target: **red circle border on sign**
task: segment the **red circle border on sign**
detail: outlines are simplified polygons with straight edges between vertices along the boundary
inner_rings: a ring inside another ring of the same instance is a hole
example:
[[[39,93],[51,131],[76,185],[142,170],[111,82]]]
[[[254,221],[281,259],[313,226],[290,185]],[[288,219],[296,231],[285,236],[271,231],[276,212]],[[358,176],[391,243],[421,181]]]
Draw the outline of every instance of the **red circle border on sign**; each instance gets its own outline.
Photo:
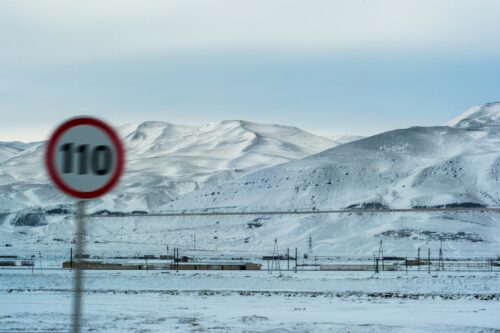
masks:
[[[103,195],[112,189],[117,183],[123,173],[125,160],[125,155],[123,146],[120,139],[113,128],[104,122],[98,119],[90,117],[77,117],[69,120],[60,125],[53,133],[49,140],[45,155],[45,164],[50,177],[56,186],[58,188],[63,192],[73,197],[80,199],[92,199]],[[115,147],[117,158],[116,167],[114,173],[109,181],[104,186],[97,190],[88,192],[83,192],[75,190],[65,184],[59,176],[56,167],[52,158],[56,147],[55,146],[58,140],[67,130],[80,125],[87,125],[96,127],[102,130],[108,136]]]

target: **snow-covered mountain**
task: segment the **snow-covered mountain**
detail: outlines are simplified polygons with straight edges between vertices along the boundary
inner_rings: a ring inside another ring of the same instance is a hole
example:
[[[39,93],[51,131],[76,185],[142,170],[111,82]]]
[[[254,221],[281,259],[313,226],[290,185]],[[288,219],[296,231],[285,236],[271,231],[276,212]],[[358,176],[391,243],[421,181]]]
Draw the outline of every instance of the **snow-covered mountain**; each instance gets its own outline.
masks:
[[[430,206],[451,205],[470,203],[474,205],[500,206],[500,104],[488,104],[469,111],[452,123],[452,127],[443,126],[433,127],[415,127],[387,132],[332,148],[305,158],[262,170],[215,187],[210,187],[194,192],[168,204],[165,208],[198,207],[202,208],[263,210],[272,209],[288,210],[333,209],[368,206],[375,207],[408,208],[419,206]]]
[[[120,129],[128,148],[128,168],[120,189],[107,196],[92,208],[113,207],[118,210],[131,211],[137,207],[158,211],[228,211],[353,209],[351,213],[308,215],[170,217],[165,224],[165,218],[152,216],[103,218],[95,217],[89,225],[88,239],[96,250],[116,251],[124,243],[128,251],[163,248],[164,244],[187,248],[196,233],[197,248],[262,253],[272,251],[275,239],[279,240],[280,249],[299,247],[300,252],[308,251],[308,237],[312,236],[314,253],[352,256],[373,254],[383,239],[386,254],[414,256],[418,248],[432,247],[434,254],[442,239],[446,256],[491,256],[500,254],[500,215],[491,212],[401,213],[357,213],[356,208],[396,208],[456,206],[477,207],[500,207],[500,103],[489,103],[469,110],[445,126],[399,129],[340,145],[326,139],[313,136],[294,128],[231,121],[211,124],[196,128],[155,122],[125,126]],[[43,197],[52,202],[61,200],[60,195],[48,185],[36,164],[41,146],[34,146],[0,164],[1,172],[32,180],[2,185],[1,202],[7,205],[25,201],[32,205]],[[62,215],[52,215],[41,218],[24,214],[21,219],[14,215],[0,217],[4,238],[21,244],[31,238],[59,249],[61,244],[50,245],[54,235],[59,242],[68,243],[73,239],[73,219]],[[45,225],[37,228],[18,227],[27,221]]]
[[[365,138],[364,136],[354,135],[328,135],[327,138],[332,140],[338,143],[343,144],[351,142]]]
[[[495,102],[473,107],[448,123],[447,126],[468,130],[486,130],[491,129],[494,131],[499,131],[496,127],[500,126],[500,102]]]
[[[164,122],[153,121],[139,124],[128,124],[118,128],[127,149],[127,160],[126,171],[119,187],[101,200],[97,200],[92,203],[93,210],[103,209],[128,211],[137,210],[151,210],[179,196],[202,187],[206,184],[218,184],[263,168],[305,157],[336,145],[334,141],[311,134],[294,127],[260,124],[243,121],[225,121],[206,124],[198,127],[171,124]],[[31,207],[45,207],[72,202],[72,200],[59,193],[49,182],[43,166],[43,154],[45,147],[44,143],[25,144],[17,142],[0,143],[0,210],[14,210]]]
[[[16,141],[12,141],[14,142],[0,142],[0,161],[3,161],[8,159],[37,144],[36,142],[34,143],[27,143]]]
[[[212,186],[188,194],[164,206],[165,211],[193,210],[212,211],[326,210],[331,209],[435,207],[447,206],[500,207],[500,103],[490,103],[471,109],[446,126],[411,128],[391,131],[335,147],[303,159],[261,170],[218,186]],[[446,240],[455,253],[497,253],[500,241],[500,217],[494,213],[450,213],[390,214],[377,213],[360,215],[353,213],[299,217],[288,216],[272,217],[262,220],[259,230],[245,237],[270,245],[274,238],[293,240],[289,243],[306,244],[308,235],[313,234],[317,242],[316,249],[364,254],[376,249],[379,239],[388,239],[393,250],[403,253],[428,242]]]

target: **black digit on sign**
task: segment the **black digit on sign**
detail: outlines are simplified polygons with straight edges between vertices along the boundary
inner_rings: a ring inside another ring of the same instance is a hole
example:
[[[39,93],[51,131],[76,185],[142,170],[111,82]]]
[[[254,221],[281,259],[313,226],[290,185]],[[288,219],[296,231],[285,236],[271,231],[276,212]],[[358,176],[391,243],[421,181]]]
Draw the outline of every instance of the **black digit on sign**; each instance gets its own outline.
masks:
[[[110,148],[108,146],[100,145],[93,149],[92,154],[92,170],[95,174],[100,175],[105,175],[109,173],[111,168],[112,156]]]
[[[71,143],[66,143],[59,148],[62,152],[64,156],[63,157],[63,173],[71,173],[73,169],[73,144]]]
[[[79,145],[77,149],[78,152],[80,156],[79,157],[79,169],[78,173],[82,175],[83,174],[87,174],[88,172],[88,145]]]

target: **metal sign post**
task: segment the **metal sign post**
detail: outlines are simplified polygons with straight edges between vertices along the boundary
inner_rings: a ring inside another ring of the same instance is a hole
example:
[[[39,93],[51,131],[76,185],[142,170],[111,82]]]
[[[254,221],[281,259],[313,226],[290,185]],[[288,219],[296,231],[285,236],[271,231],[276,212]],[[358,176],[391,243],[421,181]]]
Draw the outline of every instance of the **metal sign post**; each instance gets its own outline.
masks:
[[[72,333],[79,333],[81,324],[84,277],[83,272],[84,267],[83,263],[85,244],[85,200],[96,198],[103,195],[112,189],[117,183],[122,174],[124,166],[124,150],[121,142],[116,132],[109,125],[102,121],[91,117],[78,117],[66,121],[55,130],[48,143],[45,155],[45,163],[50,177],[59,190],[79,200],[76,204],[77,208],[76,223],[76,249],[74,271],[74,291],[72,325]]]
[[[81,200],[77,202],[76,230],[77,228],[76,237],[76,267],[74,271],[74,289],[73,310],[72,333],[80,333],[80,327],[82,303],[83,275],[83,270],[80,264],[82,258],[85,250],[85,218],[84,220],[85,201]]]

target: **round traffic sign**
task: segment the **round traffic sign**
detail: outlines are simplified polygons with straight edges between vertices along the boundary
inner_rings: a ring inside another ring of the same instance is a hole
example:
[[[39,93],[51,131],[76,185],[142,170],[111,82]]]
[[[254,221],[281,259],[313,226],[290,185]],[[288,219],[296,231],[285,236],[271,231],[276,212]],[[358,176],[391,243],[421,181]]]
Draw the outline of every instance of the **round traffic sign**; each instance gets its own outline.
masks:
[[[81,199],[90,199],[98,197],[111,190],[117,183],[123,171],[124,165],[124,149],[118,136],[111,126],[98,119],[89,117],[78,117],[66,121],[55,130],[48,143],[45,156],[45,162],[50,177],[58,188],[68,195]]]

